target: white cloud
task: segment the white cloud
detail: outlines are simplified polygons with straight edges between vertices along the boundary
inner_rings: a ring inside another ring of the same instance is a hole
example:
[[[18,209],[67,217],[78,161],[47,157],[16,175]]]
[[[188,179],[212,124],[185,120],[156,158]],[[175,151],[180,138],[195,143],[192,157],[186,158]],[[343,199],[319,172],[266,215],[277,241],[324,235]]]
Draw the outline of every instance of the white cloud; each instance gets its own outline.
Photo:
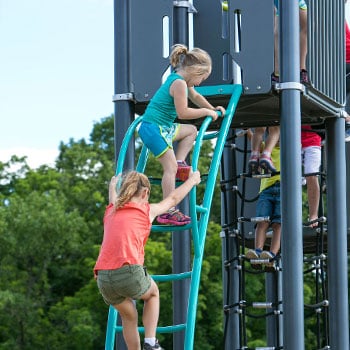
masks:
[[[27,164],[33,169],[37,168],[42,165],[54,166],[56,158],[58,157],[59,151],[56,149],[48,149],[26,148],[12,148],[0,150],[0,161],[5,162],[10,160],[11,156],[15,155],[19,157],[27,156]]]

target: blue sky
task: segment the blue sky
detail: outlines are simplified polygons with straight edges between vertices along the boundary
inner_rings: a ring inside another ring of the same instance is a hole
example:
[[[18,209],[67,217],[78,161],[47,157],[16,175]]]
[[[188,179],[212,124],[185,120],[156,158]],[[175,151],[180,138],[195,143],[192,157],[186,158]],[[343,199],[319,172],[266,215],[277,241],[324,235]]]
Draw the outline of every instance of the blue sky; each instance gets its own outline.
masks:
[[[0,161],[8,160],[11,154],[26,155],[30,156],[32,164],[48,159],[52,160],[53,155],[58,154],[59,141],[68,142],[71,137],[77,140],[83,138],[88,139],[94,122],[113,113],[114,107],[112,100],[114,86],[113,77],[114,70],[113,55],[113,0],[0,0],[0,41],[1,45],[0,66],[0,114],[1,118],[0,139]],[[38,156],[43,160],[34,161]]]
[[[7,161],[13,153],[20,156],[27,155],[29,164],[33,167],[43,164],[52,164],[58,153],[58,146],[61,141],[67,143],[71,137],[76,140],[83,138],[88,139],[94,123],[114,112],[112,97],[114,91],[113,72],[114,74],[113,41],[113,0],[0,0],[0,116],[1,120],[0,135],[0,161]]]

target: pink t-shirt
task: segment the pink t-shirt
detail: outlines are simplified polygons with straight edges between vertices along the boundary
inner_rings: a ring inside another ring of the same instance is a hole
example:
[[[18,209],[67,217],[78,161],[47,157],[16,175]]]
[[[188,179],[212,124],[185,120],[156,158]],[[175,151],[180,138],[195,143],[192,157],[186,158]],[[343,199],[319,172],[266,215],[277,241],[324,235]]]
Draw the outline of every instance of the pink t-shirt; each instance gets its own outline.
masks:
[[[301,130],[302,128],[301,137],[301,142],[302,148],[313,146],[317,146],[320,147],[321,145],[321,136],[316,133],[317,132],[310,131],[310,132],[306,130],[312,130],[311,126],[309,125],[302,125]]]
[[[113,204],[109,204],[106,209],[104,217],[104,233],[103,240],[98,258],[94,268],[95,275],[98,270],[107,270],[120,268],[125,264],[136,264],[143,265],[144,261],[144,247],[150,234],[151,224],[149,217],[150,206],[149,203],[140,204],[129,202],[115,212]]]

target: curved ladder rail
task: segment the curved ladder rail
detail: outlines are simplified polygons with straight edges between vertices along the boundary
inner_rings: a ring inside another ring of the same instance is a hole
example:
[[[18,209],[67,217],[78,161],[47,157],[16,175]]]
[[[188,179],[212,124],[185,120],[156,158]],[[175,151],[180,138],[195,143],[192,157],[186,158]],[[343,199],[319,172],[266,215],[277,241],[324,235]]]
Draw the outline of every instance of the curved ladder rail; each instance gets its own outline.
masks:
[[[161,282],[179,280],[189,278],[191,279],[187,312],[187,322],[183,324],[179,324],[168,326],[157,326],[157,333],[172,333],[184,330],[185,332],[184,350],[193,350],[194,334],[200,277],[204,251],[206,234],[216,177],[219,170],[220,162],[226,139],[242,90],[242,85],[232,85],[232,95],[229,103],[219,131],[206,134],[207,129],[211,122],[212,117],[206,117],[203,122],[198,133],[192,156],[192,166],[193,170],[197,170],[201,146],[203,140],[216,139],[216,143],[211,164],[209,170],[202,205],[196,205],[196,186],[190,191],[190,209],[191,223],[183,226],[152,225],[152,232],[164,232],[183,231],[188,229],[192,230],[194,257],[191,271],[174,274],[164,275],[152,275],[153,280]],[[115,332],[122,332],[122,326],[117,325],[118,311],[110,305],[108,317],[106,336],[105,350],[114,350],[115,342]],[[130,125],[124,137],[117,162],[116,173],[117,175],[122,172],[128,147],[138,125],[142,122],[142,117],[139,117]],[[143,145],[136,167],[136,171],[144,172],[149,154],[148,148]],[[137,327],[140,333],[144,333],[144,327]],[[202,90],[204,96],[206,92]],[[197,217],[199,213],[199,220]]]

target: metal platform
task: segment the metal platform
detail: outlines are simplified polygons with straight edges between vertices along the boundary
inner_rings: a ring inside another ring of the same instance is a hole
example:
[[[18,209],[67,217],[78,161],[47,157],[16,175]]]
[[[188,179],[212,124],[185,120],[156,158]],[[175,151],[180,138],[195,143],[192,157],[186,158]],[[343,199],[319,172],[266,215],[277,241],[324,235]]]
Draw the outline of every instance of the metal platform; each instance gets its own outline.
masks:
[[[245,128],[263,126],[280,125],[280,93],[272,88],[270,93],[258,95],[247,95],[243,94],[240,99],[231,126],[233,128]],[[322,125],[325,119],[340,116],[341,110],[338,105],[329,100],[310,85],[305,85],[305,90],[301,94],[301,124]],[[220,94],[221,86],[218,86],[216,95],[215,90],[209,94],[204,94],[209,101],[214,106],[221,105],[226,108],[230,97],[228,94]],[[135,112],[140,115],[144,113],[147,103],[137,103],[135,106]],[[186,121],[182,120],[177,120],[177,122],[193,124],[199,128],[204,118]],[[218,130],[221,124],[221,120],[220,118],[215,122],[211,123],[209,130]],[[198,87],[198,91],[202,93],[207,87]],[[225,88],[229,90],[229,86]]]

